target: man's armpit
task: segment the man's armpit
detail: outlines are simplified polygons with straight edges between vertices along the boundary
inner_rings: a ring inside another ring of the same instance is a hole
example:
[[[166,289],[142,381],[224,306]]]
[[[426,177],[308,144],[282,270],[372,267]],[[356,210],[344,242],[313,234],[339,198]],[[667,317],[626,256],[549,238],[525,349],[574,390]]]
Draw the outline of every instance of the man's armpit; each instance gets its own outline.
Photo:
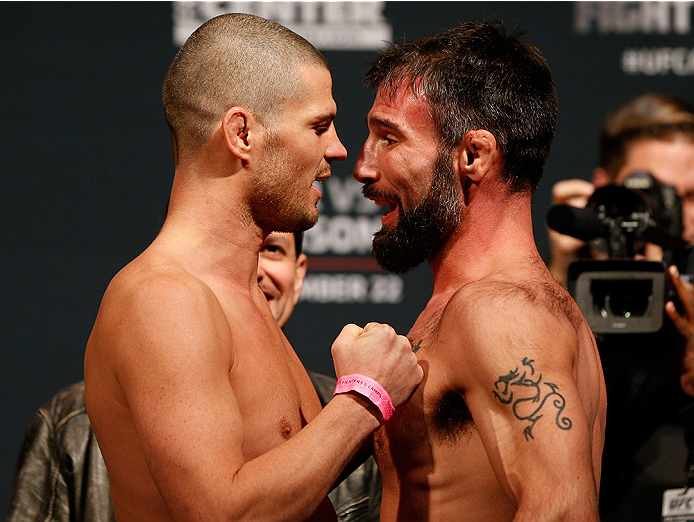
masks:
[[[553,421],[559,429],[570,430],[572,426],[572,421],[562,414],[566,406],[566,400],[555,383],[543,381],[541,373],[536,374],[532,359],[524,356],[521,366],[501,375],[494,383],[493,395],[502,403],[511,409],[514,416],[524,423],[523,433],[527,441],[534,438],[533,431],[535,424],[543,418],[542,422],[548,422]]]

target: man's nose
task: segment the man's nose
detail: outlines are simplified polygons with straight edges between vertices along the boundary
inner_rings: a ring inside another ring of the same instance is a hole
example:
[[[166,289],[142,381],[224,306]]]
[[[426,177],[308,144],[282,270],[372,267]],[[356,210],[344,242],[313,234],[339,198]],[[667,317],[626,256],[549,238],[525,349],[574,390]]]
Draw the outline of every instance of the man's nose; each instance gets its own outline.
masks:
[[[329,162],[336,161],[344,161],[347,157],[348,153],[346,149],[338,137],[334,124],[332,129],[333,135],[330,145],[326,151],[326,158]]]
[[[363,145],[353,171],[353,177],[358,181],[365,184],[373,183],[379,179],[379,174],[375,162],[375,158],[371,150],[370,142],[368,141]]]

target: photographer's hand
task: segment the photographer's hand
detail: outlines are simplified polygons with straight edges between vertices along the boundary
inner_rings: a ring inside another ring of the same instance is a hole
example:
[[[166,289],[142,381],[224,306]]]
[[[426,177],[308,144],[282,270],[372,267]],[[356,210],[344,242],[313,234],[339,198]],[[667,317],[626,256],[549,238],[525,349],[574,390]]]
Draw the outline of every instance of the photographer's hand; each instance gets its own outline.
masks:
[[[560,233],[548,228],[548,232],[550,247],[550,258],[549,269],[553,276],[566,288],[568,275],[568,265],[577,258],[578,252],[587,242]],[[581,208],[585,207],[588,200],[595,190],[594,184],[580,179],[569,179],[556,182],[552,188],[552,205],[565,204]]]
[[[682,366],[682,372],[680,376],[681,387],[689,396],[694,397],[694,285],[687,281],[680,279],[677,267],[671,265],[668,270],[673,286],[682,305],[683,314],[680,314],[673,301],[668,301],[665,305],[666,312],[679,332],[684,337],[685,345]]]

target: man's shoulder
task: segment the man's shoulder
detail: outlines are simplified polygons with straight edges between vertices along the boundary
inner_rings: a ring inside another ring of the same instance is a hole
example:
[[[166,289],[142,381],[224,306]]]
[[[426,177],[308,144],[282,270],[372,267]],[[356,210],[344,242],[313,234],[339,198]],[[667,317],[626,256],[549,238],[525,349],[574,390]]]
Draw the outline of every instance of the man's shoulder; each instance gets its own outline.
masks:
[[[180,265],[164,256],[146,251],[129,263],[116,274],[109,285],[109,289],[120,290],[131,289],[144,289],[150,286],[159,284],[164,286],[172,283],[182,285],[191,285],[201,284],[202,280]]]
[[[509,346],[509,341],[515,339],[544,344],[551,338],[565,340],[569,343],[575,341],[577,332],[583,328],[584,320],[572,298],[554,281],[543,278],[531,279],[487,278],[472,282],[460,288],[451,298],[443,311],[440,324],[441,334],[447,338],[465,338],[467,349],[473,352],[477,346],[481,352],[488,353],[496,346]]]
[[[542,274],[537,277],[526,278],[518,277],[489,277],[468,283],[457,290],[450,299],[446,308],[456,312],[464,311],[469,314],[475,315],[480,314],[487,315],[492,310],[505,314],[509,313],[514,314],[520,311],[527,313],[549,313],[560,319],[570,318],[576,314],[577,310],[575,303],[568,293],[553,279]]]
[[[199,339],[201,346],[230,348],[229,337],[229,321],[221,300],[206,281],[171,263],[152,263],[138,258],[120,271],[112,280],[103,296],[94,326],[87,345],[85,367],[92,367],[95,353],[101,353],[114,366],[135,364],[147,357],[155,359],[165,354],[192,355],[184,350],[175,350],[176,343],[183,347],[191,336]]]
[[[107,288],[102,301],[102,307],[105,311],[113,309],[118,315],[136,313],[143,307],[148,313],[169,306],[184,305],[193,310],[196,304],[205,305],[216,304],[218,299],[207,283],[181,266],[164,259],[153,260],[143,254],[120,270],[113,278]]]
[[[463,389],[476,386],[482,376],[489,378],[496,377],[520,364],[525,360],[536,361],[538,370],[549,375],[565,375],[574,367],[578,351],[583,346],[589,347],[588,337],[585,333],[585,321],[573,301],[550,281],[538,280],[531,281],[507,279],[494,279],[477,281],[462,288],[452,296],[443,312],[437,334],[437,351],[444,359],[458,361],[445,370],[450,380]]]

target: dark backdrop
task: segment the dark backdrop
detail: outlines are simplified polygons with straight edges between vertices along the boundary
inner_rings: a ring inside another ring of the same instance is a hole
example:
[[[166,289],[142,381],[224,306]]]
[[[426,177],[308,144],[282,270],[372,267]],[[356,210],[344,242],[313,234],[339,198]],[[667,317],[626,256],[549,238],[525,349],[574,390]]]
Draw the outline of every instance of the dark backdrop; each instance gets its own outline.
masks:
[[[83,350],[102,295],[111,277],[150,243],[162,223],[173,170],[169,139],[161,108],[160,89],[167,67],[176,51],[173,28],[239,7],[234,2],[199,5],[157,3],[8,3],[0,2],[0,249],[2,381],[3,387],[0,430],[0,513],[7,509],[15,460],[25,428],[37,408],[62,387],[82,378]],[[325,373],[333,373],[328,347],[346,322],[385,321],[405,334],[429,296],[430,275],[424,266],[401,278],[376,271],[368,262],[368,236],[379,216],[356,197],[350,172],[366,133],[364,119],[373,98],[360,81],[375,51],[363,41],[386,37],[397,41],[434,34],[462,22],[498,19],[522,29],[526,39],[543,50],[554,72],[561,104],[557,137],[534,203],[536,240],[543,257],[548,256],[544,223],[553,182],[566,177],[589,178],[596,161],[597,129],[608,112],[639,93],[658,91],[691,99],[694,52],[691,25],[691,3],[588,2],[376,2],[357,8],[344,3],[312,4],[311,12],[295,3],[243,6],[289,25],[293,19],[318,32],[326,30],[349,48],[340,50],[319,45],[331,64],[339,112],[336,124],[351,157],[336,166],[322,204],[323,217],[306,242],[312,260],[306,293],[286,331],[306,366]]]

